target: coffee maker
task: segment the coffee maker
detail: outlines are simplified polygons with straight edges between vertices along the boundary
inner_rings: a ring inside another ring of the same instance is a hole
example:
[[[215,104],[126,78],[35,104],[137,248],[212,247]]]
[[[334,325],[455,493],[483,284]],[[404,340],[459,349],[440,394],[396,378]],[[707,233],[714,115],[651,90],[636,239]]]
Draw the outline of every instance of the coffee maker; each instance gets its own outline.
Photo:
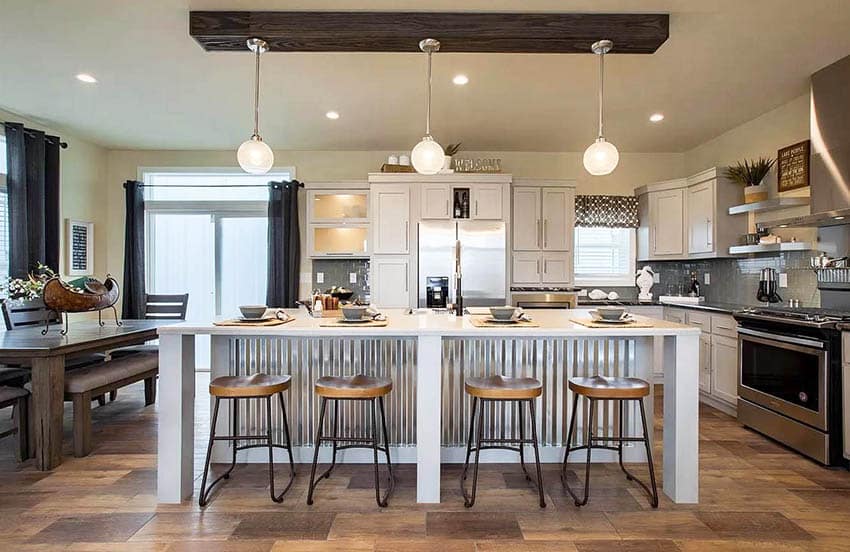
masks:
[[[778,284],[776,270],[772,268],[762,268],[757,295],[758,301],[765,303],[778,303],[782,302],[782,299],[777,292]]]
[[[428,276],[426,279],[426,306],[429,308],[447,308],[449,278],[442,276]]]

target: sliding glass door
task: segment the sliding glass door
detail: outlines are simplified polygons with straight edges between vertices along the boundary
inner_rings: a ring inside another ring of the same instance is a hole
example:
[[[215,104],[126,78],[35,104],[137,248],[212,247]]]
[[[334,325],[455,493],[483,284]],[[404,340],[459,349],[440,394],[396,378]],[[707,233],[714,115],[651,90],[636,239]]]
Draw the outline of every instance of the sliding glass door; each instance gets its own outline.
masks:
[[[267,269],[267,204],[268,190],[263,188],[268,181],[289,179],[288,174],[261,178],[244,175],[206,175],[165,174],[157,178],[149,174],[145,181],[150,187],[146,192],[146,231],[147,293],[189,293],[187,320],[208,323],[218,317],[235,317],[239,315],[238,305],[265,304]],[[200,336],[196,343],[197,366],[209,367],[209,336]]]

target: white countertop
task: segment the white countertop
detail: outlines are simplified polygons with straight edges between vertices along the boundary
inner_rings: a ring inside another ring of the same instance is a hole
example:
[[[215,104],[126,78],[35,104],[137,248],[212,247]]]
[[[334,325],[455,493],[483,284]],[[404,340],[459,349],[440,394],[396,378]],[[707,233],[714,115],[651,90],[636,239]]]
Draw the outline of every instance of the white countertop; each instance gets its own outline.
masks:
[[[515,337],[520,336],[551,337],[650,336],[699,335],[700,328],[634,315],[640,321],[652,320],[653,328],[616,327],[590,328],[576,323],[571,320],[578,317],[590,318],[586,309],[565,310],[557,309],[529,309],[525,310],[540,327],[474,327],[469,320],[469,314],[459,318],[451,314],[418,313],[406,314],[406,309],[386,309],[382,311],[387,317],[388,325],[384,327],[360,327],[356,326],[334,327],[320,327],[321,319],[310,317],[304,309],[289,309],[285,311],[296,317],[295,321],[276,326],[264,327],[217,326],[211,323],[183,322],[158,328],[159,335],[189,334],[245,336],[411,336],[479,337],[486,336]]]

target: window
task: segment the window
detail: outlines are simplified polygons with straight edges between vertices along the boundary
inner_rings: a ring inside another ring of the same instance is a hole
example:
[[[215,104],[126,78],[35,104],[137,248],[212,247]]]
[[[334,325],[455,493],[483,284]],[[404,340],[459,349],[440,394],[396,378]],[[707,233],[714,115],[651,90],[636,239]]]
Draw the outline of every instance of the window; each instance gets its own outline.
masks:
[[[6,145],[5,136],[0,133],[0,283],[5,284],[9,276],[9,226],[8,197],[6,181],[6,176],[8,172],[6,154]]]
[[[146,285],[148,293],[190,293],[186,320],[208,322],[219,316],[239,316],[238,305],[264,304],[266,299],[267,257],[267,220],[268,182],[293,179],[293,171],[279,171],[261,176],[222,172],[185,171],[144,172],[145,194],[146,240]],[[196,348],[199,366],[208,366],[209,345],[207,336],[200,336]]]
[[[592,286],[633,286],[635,277],[635,230],[631,228],[585,227],[575,227],[575,280],[577,285]]]

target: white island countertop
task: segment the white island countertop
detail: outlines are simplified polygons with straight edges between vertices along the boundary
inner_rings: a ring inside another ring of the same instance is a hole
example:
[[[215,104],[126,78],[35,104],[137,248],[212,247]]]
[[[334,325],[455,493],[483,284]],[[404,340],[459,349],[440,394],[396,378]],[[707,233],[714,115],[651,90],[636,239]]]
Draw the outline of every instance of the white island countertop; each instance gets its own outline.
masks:
[[[574,318],[590,319],[589,310],[545,309],[526,309],[525,311],[540,327],[524,327],[509,325],[502,327],[476,327],[469,321],[470,315],[459,317],[447,313],[418,312],[407,315],[407,309],[386,309],[381,311],[387,316],[388,325],[381,327],[352,325],[337,327],[320,326],[323,321],[333,320],[329,318],[313,318],[303,309],[284,309],[295,317],[294,321],[275,326],[217,326],[211,323],[184,322],[159,328],[159,335],[178,334],[229,335],[234,336],[292,335],[317,336],[352,335],[421,336],[468,337],[495,336],[515,337],[523,335],[545,337],[639,336],[664,336],[699,335],[700,328],[634,315],[635,320],[652,323],[652,327],[636,327],[612,325],[604,328],[589,327],[573,322]]]
[[[458,317],[447,313],[417,312],[409,315],[407,309],[385,309],[387,326],[323,326],[330,318],[313,318],[303,309],[286,309],[296,320],[275,326],[217,326],[210,322],[183,322],[159,328],[160,384],[158,448],[158,492],[160,503],[177,503],[192,496],[194,481],[194,459],[195,335],[211,335],[210,369],[215,376],[232,373],[232,341],[323,338],[415,340],[415,359],[411,364],[416,384],[408,391],[414,395],[415,461],[417,465],[417,502],[440,502],[441,424],[432,422],[443,418],[443,349],[447,341],[489,338],[499,340],[561,340],[599,343],[605,340],[630,340],[627,356],[611,355],[610,362],[629,365],[632,374],[649,379],[658,366],[664,372],[663,490],[676,503],[696,503],[698,499],[698,442],[699,328],[635,315],[641,326],[586,327],[573,321],[577,318],[590,319],[589,310],[531,309],[525,311],[538,326],[477,327],[471,323],[472,315]],[[575,366],[593,372],[602,368],[578,354],[576,358],[548,368],[570,375]],[[286,370],[298,370],[298,361],[288,357]],[[250,370],[267,369],[261,358]],[[317,355],[322,348],[302,350],[305,355]],[[331,362],[328,358],[311,357],[306,362]],[[222,429],[228,424],[226,417],[221,421]]]

